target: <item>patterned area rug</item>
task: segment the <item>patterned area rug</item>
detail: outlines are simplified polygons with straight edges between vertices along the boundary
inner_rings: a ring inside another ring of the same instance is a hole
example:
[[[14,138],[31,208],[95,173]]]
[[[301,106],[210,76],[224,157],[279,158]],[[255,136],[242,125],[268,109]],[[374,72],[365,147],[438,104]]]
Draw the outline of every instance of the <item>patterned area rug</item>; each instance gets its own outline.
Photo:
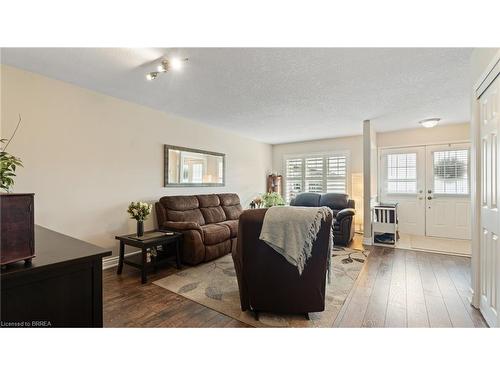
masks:
[[[189,268],[154,282],[157,285],[240,321],[255,327],[332,327],[337,316],[363,266],[370,251],[355,250],[336,247],[332,253],[332,273],[331,284],[327,284],[325,311],[318,313],[311,313],[309,321],[302,315],[281,315],[261,313],[258,321],[254,319],[254,315],[248,311],[244,312],[241,311],[237,281],[232,258],[230,254],[211,262],[205,263],[198,266]]]

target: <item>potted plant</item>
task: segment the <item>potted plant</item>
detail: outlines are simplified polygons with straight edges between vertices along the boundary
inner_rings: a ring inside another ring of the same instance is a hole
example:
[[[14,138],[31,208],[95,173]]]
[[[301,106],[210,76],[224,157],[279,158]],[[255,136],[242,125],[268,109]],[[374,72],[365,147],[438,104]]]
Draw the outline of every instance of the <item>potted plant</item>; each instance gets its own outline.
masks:
[[[19,120],[17,125],[10,139],[0,139],[2,146],[0,153],[0,189],[8,193],[10,192],[12,187],[14,184],[14,178],[16,175],[16,167],[22,167],[22,160],[10,154],[6,151],[8,147],[15,135],[21,123],[21,118],[19,115]]]
[[[127,211],[130,215],[131,218],[137,220],[137,236],[141,238],[144,234],[144,222],[150,214],[152,209],[152,205],[145,202],[131,202],[128,207]]]
[[[12,135],[9,139],[0,139],[0,190],[4,191],[0,195],[0,204],[1,208],[0,223],[0,265],[4,265],[18,261],[23,260],[28,264],[35,255],[34,232],[34,193],[15,194],[11,191],[13,186],[17,168],[23,166],[21,159],[11,154],[7,151],[21,124],[21,116],[19,116],[19,120],[15,129]]]
[[[264,207],[281,206],[285,205],[285,202],[280,194],[276,192],[270,192],[262,195],[262,200],[264,204]]]

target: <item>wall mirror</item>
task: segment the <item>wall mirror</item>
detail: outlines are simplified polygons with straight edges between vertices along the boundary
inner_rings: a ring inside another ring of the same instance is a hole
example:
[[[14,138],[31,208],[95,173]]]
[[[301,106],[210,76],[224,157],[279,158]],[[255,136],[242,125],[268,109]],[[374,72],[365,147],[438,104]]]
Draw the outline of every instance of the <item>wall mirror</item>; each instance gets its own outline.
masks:
[[[196,186],[225,186],[225,154],[208,151],[187,148],[169,145],[165,145],[164,148],[165,187]]]

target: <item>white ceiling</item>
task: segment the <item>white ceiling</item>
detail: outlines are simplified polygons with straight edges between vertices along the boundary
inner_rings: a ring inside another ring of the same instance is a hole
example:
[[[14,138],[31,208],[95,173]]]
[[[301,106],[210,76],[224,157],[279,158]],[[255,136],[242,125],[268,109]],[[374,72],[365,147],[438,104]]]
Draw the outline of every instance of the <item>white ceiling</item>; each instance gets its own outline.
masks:
[[[203,48],[169,49],[153,48],[139,49],[97,48],[86,49],[64,48],[37,48],[7,49],[3,48],[1,58],[3,63],[45,75],[116,97],[124,99],[273,144],[306,140],[362,134],[362,120],[371,119],[377,131],[388,131],[419,126],[417,121],[430,117],[442,117],[442,124],[463,123],[469,120],[470,57],[473,49],[439,49],[319,48]],[[161,57],[175,56],[190,58],[183,72],[169,72],[150,82],[145,80],[145,74],[154,69]]]

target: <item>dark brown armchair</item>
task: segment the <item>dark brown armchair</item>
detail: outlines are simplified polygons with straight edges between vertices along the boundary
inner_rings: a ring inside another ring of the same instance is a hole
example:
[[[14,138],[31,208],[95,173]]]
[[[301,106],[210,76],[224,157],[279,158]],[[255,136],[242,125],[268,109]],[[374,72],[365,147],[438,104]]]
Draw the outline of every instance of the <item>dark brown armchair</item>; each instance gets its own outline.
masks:
[[[256,313],[261,312],[300,314],[323,311],[325,307],[325,289],[328,255],[329,234],[332,223],[331,216],[323,223],[313,246],[311,258],[307,262],[305,268],[300,276],[297,268],[288,262],[285,258],[259,239],[264,217],[267,209],[245,210],[240,217],[239,224],[237,247],[232,254],[238,281],[242,311],[250,310]]]

